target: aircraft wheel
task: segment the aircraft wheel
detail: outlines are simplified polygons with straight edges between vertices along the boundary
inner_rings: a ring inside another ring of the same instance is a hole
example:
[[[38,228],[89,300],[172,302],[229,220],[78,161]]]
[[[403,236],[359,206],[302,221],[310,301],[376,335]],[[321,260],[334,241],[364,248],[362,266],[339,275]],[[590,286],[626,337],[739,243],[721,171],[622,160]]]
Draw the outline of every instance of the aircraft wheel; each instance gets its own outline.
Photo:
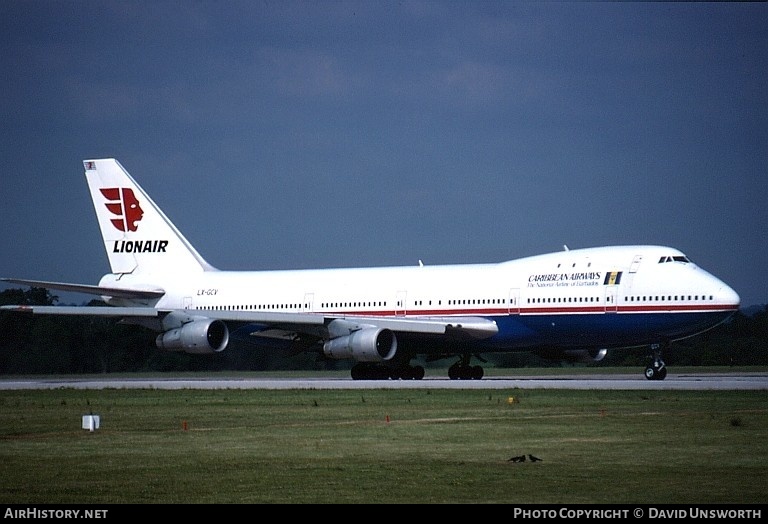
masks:
[[[645,375],[648,380],[664,380],[667,375],[667,370],[664,362],[662,358],[662,349],[669,346],[668,341],[663,343],[651,345],[652,353],[653,354],[651,362],[645,370]]]
[[[478,365],[479,366],[473,366],[471,369],[471,378],[477,380],[483,379],[482,378],[484,374],[484,371],[482,367]]]
[[[662,364],[660,366],[656,364],[653,364],[648,366],[645,370],[645,377],[649,380],[664,380],[667,375],[667,371],[666,367]]]
[[[412,368],[413,373],[412,374],[412,378],[416,380],[420,380],[424,378],[425,374],[425,371],[423,367],[419,365],[416,366]]]

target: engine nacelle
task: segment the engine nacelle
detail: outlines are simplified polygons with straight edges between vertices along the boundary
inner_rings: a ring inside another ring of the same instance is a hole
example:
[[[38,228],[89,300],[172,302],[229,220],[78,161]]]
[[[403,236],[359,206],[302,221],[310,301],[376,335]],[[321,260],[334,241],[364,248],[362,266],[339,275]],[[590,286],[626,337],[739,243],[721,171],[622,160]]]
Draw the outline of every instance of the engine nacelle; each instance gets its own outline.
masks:
[[[607,349],[589,349],[587,350],[568,350],[564,351],[564,359],[570,362],[591,363],[602,361],[607,353]]]
[[[215,353],[225,350],[229,340],[229,332],[225,323],[221,320],[209,319],[199,319],[184,324],[180,327],[169,330],[157,336],[156,341],[157,348],[174,351],[182,351],[194,354],[208,354]]]
[[[365,328],[354,332],[349,335],[338,337],[325,342],[323,349],[326,356],[337,359],[346,359],[351,358],[361,362],[382,362],[390,360],[394,357],[397,349],[397,340],[395,335],[391,330],[383,328]]]

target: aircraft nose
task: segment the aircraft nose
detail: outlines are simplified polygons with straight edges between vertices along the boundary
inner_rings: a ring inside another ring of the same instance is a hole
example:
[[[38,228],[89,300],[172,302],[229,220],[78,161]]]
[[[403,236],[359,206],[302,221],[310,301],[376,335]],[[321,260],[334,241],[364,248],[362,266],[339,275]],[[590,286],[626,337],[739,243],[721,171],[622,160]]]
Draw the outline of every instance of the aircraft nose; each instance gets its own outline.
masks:
[[[718,302],[731,305],[738,307],[740,304],[740,298],[737,292],[729,286],[723,283],[717,292],[717,296]]]

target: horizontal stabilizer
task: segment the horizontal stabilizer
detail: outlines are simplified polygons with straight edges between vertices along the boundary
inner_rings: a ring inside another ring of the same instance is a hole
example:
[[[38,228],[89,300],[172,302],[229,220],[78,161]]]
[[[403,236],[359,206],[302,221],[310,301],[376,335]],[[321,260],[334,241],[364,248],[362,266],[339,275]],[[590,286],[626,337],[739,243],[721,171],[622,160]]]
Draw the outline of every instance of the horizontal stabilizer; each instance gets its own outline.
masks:
[[[91,285],[31,280],[20,279],[2,278],[1,281],[48,289],[89,294],[103,296],[107,296],[132,299],[150,299],[162,297],[165,293],[163,290],[143,290],[106,287]]]

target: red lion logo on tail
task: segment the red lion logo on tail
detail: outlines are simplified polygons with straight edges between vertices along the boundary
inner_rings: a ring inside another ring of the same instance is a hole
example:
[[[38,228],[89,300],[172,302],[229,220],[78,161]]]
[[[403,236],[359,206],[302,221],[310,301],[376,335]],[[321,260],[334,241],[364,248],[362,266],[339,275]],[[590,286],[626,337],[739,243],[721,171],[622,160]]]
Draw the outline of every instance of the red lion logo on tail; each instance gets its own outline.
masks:
[[[123,232],[135,232],[144,214],[139,204],[139,202],[130,188],[103,188],[99,190],[109,202],[105,204],[106,208],[113,214],[121,218],[110,219],[115,228]]]

